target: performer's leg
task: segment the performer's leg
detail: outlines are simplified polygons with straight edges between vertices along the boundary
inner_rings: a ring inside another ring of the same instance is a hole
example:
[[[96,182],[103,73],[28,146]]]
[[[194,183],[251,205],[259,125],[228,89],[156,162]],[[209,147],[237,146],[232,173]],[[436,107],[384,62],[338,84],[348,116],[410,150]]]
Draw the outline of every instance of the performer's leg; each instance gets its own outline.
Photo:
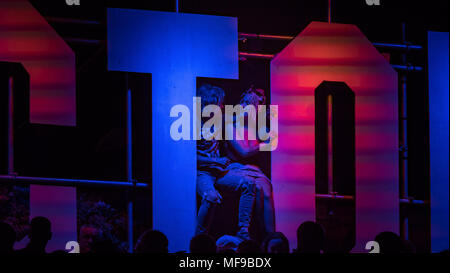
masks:
[[[214,185],[216,178],[209,174],[205,172],[198,172],[197,179],[197,192],[202,198],[201,204],[198,213],[196,230],[195,234],[207,233],[213,218],[214,210],[216,206],[220,201],[220,195],[214,187]]]
[[[248,231],[252,215],[255,198],[255,191],[256,189],[254,179],[245,175],[241,172],[230,170],[226,175],[218,180],[216,184],[219,189],[240,193],[239,210],[239,217],[238,224],[239,228],[237,236],[243,239],[250,239]]]
[[[256,178],[256,193],[260,200],[256,204],[255,208],[255,212],[259,217],[260,222],[262,226],[263,236],[264,237],[270,233],[275,232],[275,211],[274,206],[272,186],[270,180],[264,176]]]

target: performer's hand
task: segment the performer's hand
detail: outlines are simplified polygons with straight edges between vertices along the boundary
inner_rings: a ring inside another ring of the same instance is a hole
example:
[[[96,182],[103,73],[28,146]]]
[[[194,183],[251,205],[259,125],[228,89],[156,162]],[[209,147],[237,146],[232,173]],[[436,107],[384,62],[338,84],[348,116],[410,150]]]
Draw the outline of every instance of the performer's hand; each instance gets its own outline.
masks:
[[[216,159],[217,163],[223,166],[223,167],[227,167],[230,163],[230,160],[226,157],[221,157]]]
[[[211,202],[220,204],[222,200],[222,196],[220,194],[217,190],[210,190],[204,193],[204,198],[209,201]]]

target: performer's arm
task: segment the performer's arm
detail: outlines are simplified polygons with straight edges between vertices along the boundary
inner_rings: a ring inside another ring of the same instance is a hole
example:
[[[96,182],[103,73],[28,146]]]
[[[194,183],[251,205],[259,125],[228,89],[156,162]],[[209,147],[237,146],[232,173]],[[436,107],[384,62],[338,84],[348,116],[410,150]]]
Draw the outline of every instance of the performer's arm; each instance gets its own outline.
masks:
[[[200,155],[197,155],[197,161],[201,163],[207,163],[221,165],[225,167],[228,165],[229,161],[229,159],[225,157],[220,157],[216,158],[208,157]]]
[[[252,156],[258,153],[259,151],[259,144],[260,142],[256,140],[247,140],[249,139],[241,140],[236,140],[233,138],[232,140],[228,140],[229,144],[231,144],[231,147],[236,151],[238,155],[244,158]],[[232,125],[227,125],[230,126],[234,126]],[[234,128],[229,128],[232,129]]]

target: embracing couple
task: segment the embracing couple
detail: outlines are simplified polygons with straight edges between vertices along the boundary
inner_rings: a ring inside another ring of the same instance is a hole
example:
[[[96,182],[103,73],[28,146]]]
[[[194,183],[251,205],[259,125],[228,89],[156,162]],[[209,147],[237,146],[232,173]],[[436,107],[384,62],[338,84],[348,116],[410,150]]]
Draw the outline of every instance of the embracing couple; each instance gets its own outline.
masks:
[[[214,216],[214,210],[217,204],[221,203],[222,197],[219,192],[232,192],[239,195],[238,229],[236,236],[244,240],[250,239],[249,232],[249,227],[252,217],[256,217],[263,236],[275,231],[275,222],[274,207],[271,182],[267,177],[257,166],[245,163],[247,158],[251,157],[260,152],[260,144],[264,142],[259,140],[257,136],[249,137],[252,132],[247,126],[249,119],[256,119],[256,115],[249,115],[243,112],[244,118],[235,117],[231,123],[224,124],[226,126],[233,127],[231,132],[243,122],[244,136],[235,137],[230,140],[202,139],[197,142],[197,192],[202,199],[198,214],[196,234],[207,233]],[[197,96],[201,97],[201,105],[202,109],[208,105],[216,105],[223,109],[225,93],[221,88],[207,84],[203,84],[197,90]],[[244,107],[252,104],[257,110],[259,105],[265,105],[266,99],[263,90],[252,87],[241,95],[240,104]],[[212,132],[201,132],[204,135]],[[236,135],[242,132],[236,131]]]

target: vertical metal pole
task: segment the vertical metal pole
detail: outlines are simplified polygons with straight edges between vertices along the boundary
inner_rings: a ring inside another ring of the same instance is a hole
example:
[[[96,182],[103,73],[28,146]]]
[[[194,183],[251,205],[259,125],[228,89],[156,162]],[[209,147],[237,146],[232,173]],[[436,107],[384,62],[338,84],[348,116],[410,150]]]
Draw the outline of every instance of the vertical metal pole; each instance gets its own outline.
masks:
[[[401,101],[400,109],[401,113],[400,122],[400,132],[401,136],[400,140],[401,150],[401,166],[400,197],[404,199],[404,198],[408,198],[408,154],[407,131],[407,75],[408,71],[403,71],[401,78],[401,94],[400,103]],[[403,239],[408,239],[408,219],[404,218],[402,224],[401,235]],[[402,23],[402,43],[406,45],[405,23]],[[407,66],[407,57],[406,53],[402,53],[402,61],[403,65]]]
[[[126,151],[126,155],[127,169],[126,167],[127,175],[127,182],[133,182],[132,175],[132,108],[131,91],[128,87],[128,73],[126,79],[127,86],[126,101],[126,143],[127,147]],[[128,191],[127,196],[128,194],[128,207],[127,205],[128,213],[128,237],[129,253],[133,253],[134,244],[133,235],[133,189]]]
[[[331,0],[328,0],[328,23],[331,23]]]
[[[14,175],[14,109],[13,88],[13,79],[11,76],[8,81],[8,174],[10,175]]]
[[[407,75],[408,71],[403,72],[402,81],[402,115],[403,133],[402,131],[403,137],[403,147],[404,177],[404,197],[408,197],[408,157],[407,126]],[[402,23],[402,41],[405,45],[406,42],[405,23]],[[402,61],[405,66],[407,66],[407,52],[402,54]]]
[[[328,193],[332,195],[333,193],[334,195],[333,174],[333,130],[332,132],[333,126],[333,116],[332,112],[333,106],[333,99],[332,95],[328,95],[327,100],[327,115],[328,121],[327,119],[328,124],[327,128],[328,148]]]
[[[179,0],[175,0],[176,8],[176,13],[179,13]]]

